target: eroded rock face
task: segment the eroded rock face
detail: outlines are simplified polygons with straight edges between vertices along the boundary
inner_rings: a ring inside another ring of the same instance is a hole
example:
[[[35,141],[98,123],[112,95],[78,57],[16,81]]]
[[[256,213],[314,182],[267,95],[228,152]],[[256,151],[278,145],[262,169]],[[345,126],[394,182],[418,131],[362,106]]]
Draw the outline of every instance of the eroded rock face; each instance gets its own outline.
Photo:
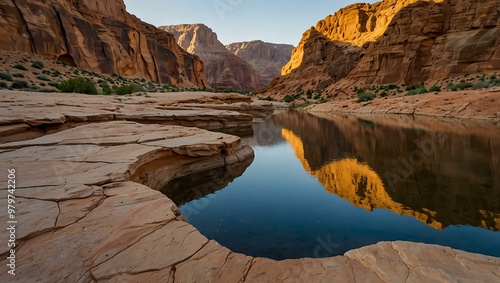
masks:
[[[216,34],[209,28],[202,24],[190,24],[186,25],[163,26],[159,28],[175,35],[179,45],[190,53],[197,55],[202,59],[205,65],[205,72],[209,83],[213,88],[222,89],[228,88],[238,90],[257,90],[263,87],[260,77],[249,63],[228,51],[218,39]]]
[[[297,48],[293,51],[291,60],[282,70],[282,77],[271,84],[270,93],[298,92],[304,89],[325,89],[331,91],[343,89],[354,84],[384,84],[388,83],[407,84],[440,79],[472,73],[486,73],[500,68],[500,34],[498,10],[500,5],[497,0],[477,1],[421,1],[409,0],[403,1],[388,0],[372,4],[356,4],[346,7],[318,22],[316,26],[305,32]]]
[[[350,251],[343,256],[319,259],[303,259],[279,261],[237,254],[209,239],[183,220],[174,202],[157,190],[170,180],[188,174],[243,163],[253,157],[253,150],[242,143],[240,137],[183,126],[188,120],[199,126],[209,126],[212,121],[222,121],[225,127],[231,127],[239,113],[223,110],[210,110],[178,105],[182,103],[223,103],[249,98],[232,94],[186,93],[166,94],[150,97],[120,97],[55,94],[44,96],[22,92],[0,91],[1,104],[0,129],[11,133],[24,131],[37,125],[63,124],[68,127],[50,130],[41,137],[15,142],[0,142],[0,169],[16,168],[19,179],[16,190],[16,216],[19,221],[16,246],[16,275],[0,272],[0,282],[275,282],[396,282],[408,279],[413,282],[496,282],[500,275],[500,260],[496,258],[468,253],[440,246],[401,242],[386,242]],[[1,243],[6,243],[9,236],[7,229],[1,229],[0,234]],[[7,255],[8,245],[0,245],[0,254]],[[0,189],[0,198],[5,200],[8,194],[6,189]],[[0,265],[7,266],[8,260],[6,256],[0,260]],[[8,216],[0,213],[0,221],[6,223]],[[0,182],[7,183],[7,174],[2,174]],[[242,117],[244,124],[251,124],[251,120]],[[167,121],[175,125],[163,125]]]
[[[9,51],[21,51],[45,55],[84,69],[105,73],[114,73],[125,76],[140,76],[150,80],[173,84],[202,87],[208,86],[203,69],[203,63],[196,57],[186,52],[176,44],[175,39],[172,35],[143,22],[126,11],[123,0],[108,0],[104,1],[90,0],[81,1],[69,0],[37,1],[0,0],[0,48]]]
[[[233,43],[225,46],[226,48],[234,54],[251,64],[261,79],[262,84],[267,86],[273,79],[280,76],[282,67],[290,60],[292,51],[295,46],[284,44],[279,44],[269,43],[258,40],[254,41]]]

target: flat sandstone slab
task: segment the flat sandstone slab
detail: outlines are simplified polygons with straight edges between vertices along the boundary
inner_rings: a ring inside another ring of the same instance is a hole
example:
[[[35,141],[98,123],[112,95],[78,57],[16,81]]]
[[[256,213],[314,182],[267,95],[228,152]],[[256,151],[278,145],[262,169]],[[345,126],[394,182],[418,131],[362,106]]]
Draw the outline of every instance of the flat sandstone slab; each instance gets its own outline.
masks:
[[[6,172],[8,168],[17,168],[16,208],[17,221],[16,274],[0,273],[0,282],[458,282],[498,282],[500,278],[500,259],[468,253],[434,245],[402,242],[386,242],[350,251],[343,256],[320,259],[301,259],[280,261],[251,257],[235,253],[202,235],[181,217],[175,204],[163,194],[143,184],[157,188],[176,176],[245,161],[254,155],[252,149],[242,144],[240,138],[230,135],[174,125],[142,124],[130,121],[115,121],[116,113],[130,117],[137,117],[147,113],[153,122],[177,115],[176,104],[181,102],[194,108],[181,120],[198,111],[209,113],[204,119],[214,115],[231,123],[240,113],[224,110],[195,110],[197,104],[217,101],[215,95],[191,94],[183,101],[178,98],[110,97],[69,95],[65,97],[40,94],[18,93],[14,96],[0,91],[1,111],[8,109],[9,113],[1,112],[0,121],[5,132],[18,133],[29,126],[63,123],[78,119],[87,123],[53,131],[34,139],[0,143],[0,171]],[[7,266],[8,247],[2,243],[0,265]],[[243,102],[234,96],[223,96],[219,101]],[[1,242],[6,243],[9,235],[5,228],[0,233]],[[6,202],[7,190],[3,187],[0,191],[0,199]],[[8,215],[0,214],[0,221],[6,223]],[[7,176],[2,174],[0,180],[5,185]],[[155,113],[162,117],[154,120]]]

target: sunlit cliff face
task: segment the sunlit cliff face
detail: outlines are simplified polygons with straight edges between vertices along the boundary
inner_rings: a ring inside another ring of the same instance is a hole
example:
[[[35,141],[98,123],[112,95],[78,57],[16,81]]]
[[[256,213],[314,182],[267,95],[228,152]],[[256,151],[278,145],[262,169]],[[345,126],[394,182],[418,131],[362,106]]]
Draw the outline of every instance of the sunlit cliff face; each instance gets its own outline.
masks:
[[[355,46],[360,47],[369,42],[374,42],[382,36],[398,11],[407,6],[418,1],[416,0],[407,0],[403,1],[388,1],[378,2],[374,4],[354,4],[346,7],[320,21],[313,27],[304,33],[302,38],[297,47],[293,50],[291,59],[282,69],[282,76],[289,74],[302,65],[305,56],[317,50],[311,50],[311,46],[316,46],[311,42],[320,41],[318,35],[324,36],[324,38],[337,43],[346,43]],[[308,44],[308,48],[303,48]]]
[[[445,229],[444,224],[436,220],[437,212],[426,208],[422,208],[417,211],[400,203],[394,201],[388,193],[381,178],[368,164],[362,163],[354,158],[346,158],[339,160],[335,160],[322,166],[318,169],[313,170],[310,165],[304,154],[304,145],[301,139],[289,130],[283,128],[282,133],[283,138],[289,143],[306,171],[317,178],[318,180],[329,193],[335,194],[342,198],[347,200],[357,207],[363,208],[371,212],[374,208],[390,210],[397,214],[411,216],[427,225],[440,230]],[[486,211],[480,211],[485,219],[499,219],[500,216],[495,213]],[[492,227],[485,220],[481,220],[481,227],[496,231],[500,230],[499,223]]]

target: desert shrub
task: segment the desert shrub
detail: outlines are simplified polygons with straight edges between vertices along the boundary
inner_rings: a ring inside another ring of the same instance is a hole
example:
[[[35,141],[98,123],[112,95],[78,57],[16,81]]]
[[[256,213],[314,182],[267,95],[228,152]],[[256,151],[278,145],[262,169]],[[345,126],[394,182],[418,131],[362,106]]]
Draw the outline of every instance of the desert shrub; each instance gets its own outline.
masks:
[[[63,92],[70,93],[96,94],[98,93],[98,92],[93,81],[87,80],[81,77],[76,77],[78,78],[71,78],[60,82],[57,86],[57,88]]]
[[[270,96],[266,96],[268,97],[259,97],[259,100],[268,101],[274,101],[274,99]]]
[[[61,75],[61,73],[57,70],[53,70],[52,72],[52,76],[55,77],[57,77]]]
[[[475,83],[472,87],[473,91],[474,90],[485,88],[489,88],[490,86],[490,84],[486,82],[482,81]]]
[[[441,87],[437,85],[434,85],[430,87],[429,92],[439,92],[441,91]]]
[[[42,82],[38,84],[41,86],[46,86],[46,83]]]
[[[292,95],[288,94],[287,96],[286,94],[283,100],[285,102],[289,103],[295,100],[295,97]]]
[[[26,71],[28,70],[27,67],[24,66],[24,65],[17,63],[12,66],[12,67],[17,69]]]
[[[307,90],[306,95],[308,99],[311,99],[313,95],[313,94],[312,90]]]
[[[0,72],[0,79],[7,80],[7,81],[11,81],[13,80],[12,78],[12,74],[9,72]]]
[[[38,69],[43,69],[45,67],[43,62],[39,61],[33,61],[31,66]]]
[[[14,76],[12,77],[23,78],[25,77],[24,74],[19,73],[16,73],[12,75]]]
[[[364,92],[359,94],[358,95],[358,102],[364,102],[372,100],[377,96],[373,93],[369,92]]]
[[[379,95],[382,97],[387,97],[388,95],[389,94],[385,91],[384,91]]]
[[[43,74],[42,75],[38,75],[36,78],[43,81],[49,81],[51,80],[47,75]]]
[[[420,85],[422,87],[413,89],[409,91],[408,91],[406,95],[409,96],[414,95],[423,94],[428,92],[426,88],[424,86]]]
[[[470,82],[461,82],[456,85],[457,89],[463,90],[469,88],[470,88],[474,85]]]
[[[399,87],[400,86],[393,84],[391,84],[387,86],[387,90],[389,90],[398,89]]]
[[[7,88],[8,87],[7,83],[3,82],[0,82],[0,88]]]
[[[28,86],[28,82],[26,81],[21,81],[15,80],[17,81],[14,81],[11,85],[12,88],[17,89],[27,88]]]
[[[51,81],[47,84],[50,86],[56,87],[57,86],[59,82],[57,81]]]
[[[424,84],[422,83],[418,84],[416,84],[409,86],[408,86],[404,89],[407,91],[417,90],[418,89],[425,88]]]
[[[131,94],[136,92],[145,91],[143,87],[139,85],[135,84],[130,84],[126,85],[123,85],[115,89],[115,93],[118,95],[122,95]]]

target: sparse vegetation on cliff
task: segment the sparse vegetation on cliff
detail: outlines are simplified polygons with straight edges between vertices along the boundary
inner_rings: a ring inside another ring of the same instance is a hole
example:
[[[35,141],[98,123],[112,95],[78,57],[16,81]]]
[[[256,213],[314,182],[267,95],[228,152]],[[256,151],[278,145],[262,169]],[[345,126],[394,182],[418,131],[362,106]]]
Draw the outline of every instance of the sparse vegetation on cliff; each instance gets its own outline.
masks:
[[[71,78],[67,80],[61,82],[57,85],[57,89],[61,90],[63,92],[71,93],[94,94],[98,94],[98,92],[93,81],[80,77],[76,77],[78,78]]]

